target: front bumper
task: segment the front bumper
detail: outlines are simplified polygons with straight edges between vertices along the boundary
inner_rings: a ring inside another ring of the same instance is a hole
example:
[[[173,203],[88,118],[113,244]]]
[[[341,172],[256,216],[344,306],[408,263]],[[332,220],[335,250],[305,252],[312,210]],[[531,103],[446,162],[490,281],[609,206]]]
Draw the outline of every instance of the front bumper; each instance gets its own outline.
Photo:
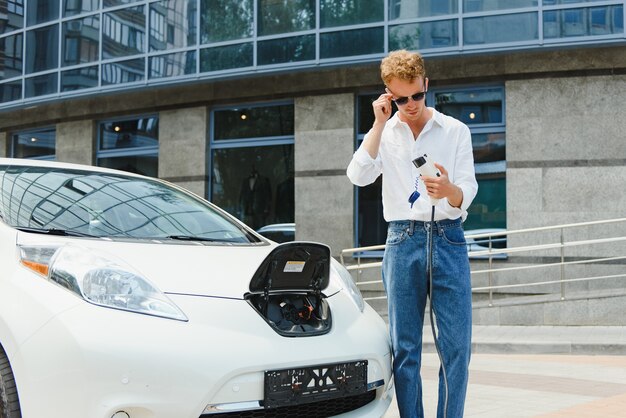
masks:
[[[263,399],[264,371],[285,368],[361,360],[369,360],[367,384],[385,383],[377,389],[376,400],[342,417],[381,417],[392,399],[388,389],[390,378],[390,354],[386,326],[368,306],[363,314],[357,311],[344,294],[340,293],[328,299],[335,319],[331,332],[323,336],[295,338],[280,337],[244,300],[175,295],[168,295],[188,316],[189,322],[175,321],[99,307],[84,303],[53,318],[21,346],[13,363],[24,418],[53,417],[74,418],[110,418],[118,411],[126,411],[131,418],[194,418],[213,412],[225,412],[224,407],[252,406]]]

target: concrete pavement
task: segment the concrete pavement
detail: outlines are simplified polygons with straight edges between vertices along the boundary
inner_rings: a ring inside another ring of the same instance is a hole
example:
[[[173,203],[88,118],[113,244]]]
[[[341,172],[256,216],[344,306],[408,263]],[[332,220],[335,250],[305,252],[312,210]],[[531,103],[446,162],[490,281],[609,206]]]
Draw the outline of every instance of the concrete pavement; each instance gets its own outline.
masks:
[[[474,326],[474,352],[470,366],[470,379],[466,403],[465,418],[626,418],[626,355],[626,327],[520,327]],[[429,327],[424,327],[425,350],[422,369],[425,417],[431,418],[436,416],[436,407],[439,361],[433,347]],[[400,418],[395,401],[384,418]]]

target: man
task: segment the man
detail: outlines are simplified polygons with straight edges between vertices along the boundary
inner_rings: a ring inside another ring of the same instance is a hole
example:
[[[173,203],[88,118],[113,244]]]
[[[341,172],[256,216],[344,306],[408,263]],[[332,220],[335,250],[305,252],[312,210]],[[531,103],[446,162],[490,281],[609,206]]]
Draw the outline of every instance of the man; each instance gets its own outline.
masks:
[[[419,54],[402,50],[392,52],[381,62],[381,77],[387,89],[373,104],[375,121],[347,168],[348,177],[355,185],[364,186],[373,182],[382,173],[382,195],[385,220],[389,222],[382,272],[388,303],[390,330],[394,354],[393,369],[398,407],[402,418],[423,418],[422,385],[420,374],[423,321],[428,290],[428,233],[432,211],[430,197],[440,199],[435,206],[433,233],[432,300],[438,331],[439,348],[445,369],[440,370],[438,416],[452,418],[463,417],[471,344],[471,291],[469,262],[461,223],[467,217],[467,209],[477,193],[470,132],[464,124],[425,105],[425,96],[428,86],[423,59]],[[426,153],[442,175],[438,177],[421,177],[412,161]],[[412,204],[408,199],[416,190],[422,195]],[[446,407],[444,370],[450,395]],[[392,116],[392,100],[399,110]]]

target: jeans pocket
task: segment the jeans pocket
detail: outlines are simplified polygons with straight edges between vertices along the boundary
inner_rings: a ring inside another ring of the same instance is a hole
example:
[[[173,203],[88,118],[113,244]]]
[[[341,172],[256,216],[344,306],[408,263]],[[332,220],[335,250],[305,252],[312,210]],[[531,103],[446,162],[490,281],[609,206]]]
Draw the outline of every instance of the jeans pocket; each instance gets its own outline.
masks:
[[[443,228],[443,236],[446,242],[452,245],[466,246],[466,242],[464,234],[462,227],[458,226],[459,227]]]
[[[389,228],[387,234],[386,245],[394,245],[399,244],[407,238],[408,234],[408,230],[405,228]]]

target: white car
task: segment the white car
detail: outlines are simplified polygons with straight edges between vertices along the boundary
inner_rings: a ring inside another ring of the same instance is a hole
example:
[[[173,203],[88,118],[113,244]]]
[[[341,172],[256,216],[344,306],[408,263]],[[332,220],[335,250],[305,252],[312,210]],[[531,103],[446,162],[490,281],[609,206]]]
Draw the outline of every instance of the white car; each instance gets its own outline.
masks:
[[[306,416],[311,417],[382,417],[392,398],[390,341],[385,323],[363,300],[347,271],[331,257],[329,247],[317,243],[293,242],[280,245],[272,243],[214,205],[178,187],[159,180],[114,170],[50,162],[0,158],[0,418],[181,418]]]

